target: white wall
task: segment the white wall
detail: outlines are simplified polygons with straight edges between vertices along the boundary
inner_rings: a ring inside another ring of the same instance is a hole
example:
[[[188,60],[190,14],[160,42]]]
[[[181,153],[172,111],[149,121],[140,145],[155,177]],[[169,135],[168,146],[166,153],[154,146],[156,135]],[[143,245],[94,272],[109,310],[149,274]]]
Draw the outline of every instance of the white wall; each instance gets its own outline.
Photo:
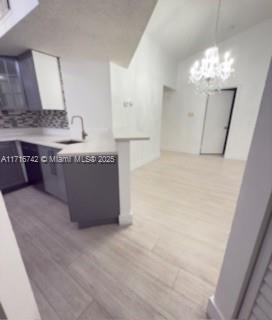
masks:
[[[112,120],[110,78],[110,63],[101,61],[69,60],[63,58],[61,60],[61,65],[67,109],[69,118],[73,115],[83,115],[86,132],[89,133],[89,139],[94,131],[105,131],[111,132],[112,126]],[[77,132],[80,132],[80,124],[78,120],[72,127],[76,128]]]
[[[121,127],[123,132],[126,129],[128,133],[138,131],[142,133],[147,133],[150,137],[150,141],[142,142],[132,142],[131,151],[131,161],[132,168],[137,167],[160,156],[160,138],[163,86],[175,87],[176,83],[176,75],[177,65],[175,61],[164,53],[158,45],[145,34],[142,39],[130,65],[128,70],[113,64],[111,66],[112,100],[113,120],[113,128],[116,133]],[[134,106],[125,108],[123,105],[124,101],[131,101]]]
[[[226,83],[226,87],[238,87],[237,95],[229,136],[225,157],[235,159],[246,159],[252,138],[268,68],[272,52],[272,43],[271,39],[272,25],[272,20],[268,20],[224,42],[219,45],[221,51],[230,50],[235,58],[235,75]],[[201,58],[203,53],[199,53],[191,57],[185,61],[180,62],[178,70],[178,77],[177,92],[168,94],[164,106],[162,145],[162,149],[199,154],[200,149],[201,137],[203,124],[205,105],[205,97],[196,94],[193,88],[188,82],[188,73],[193,62],[197,59]],[[194,117],[188,117],[190,112],[194,113]]]
[[[10,5],[11,9],[9,13],[1,20],[0,27],[0,38],[9,30],[28,14],[39,4],[39,0],[10,0]]]
[[[249,154],[246,168],[237,205],[233,223],[221,271],[214,298],[210,302],[208,309],[209,314],[212,319],[237,319],[237,312],[239,308],[239,299],[243,297],[247,284],[248,277],[256,259],[260,244],[271,217],[271,211],[268,206],[271,206],[272,182],[272,147],[271,143],[272,131],[272,63],[271,65],[264,92],[259,114],[253,139]]]

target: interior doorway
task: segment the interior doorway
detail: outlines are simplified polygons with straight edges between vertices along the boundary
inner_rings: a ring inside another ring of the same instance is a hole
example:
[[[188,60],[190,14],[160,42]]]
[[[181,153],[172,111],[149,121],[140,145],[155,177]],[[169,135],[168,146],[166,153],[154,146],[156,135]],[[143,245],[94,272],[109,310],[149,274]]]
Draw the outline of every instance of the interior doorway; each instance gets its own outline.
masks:
[[[236,96],[237,88],[231,88],[229,89],[224,89],[220,92],[214,94],[207,97],[207,100],[203,128],[201,144],[200,154],[207,154],[224,155],[226,148],[234,105]]]

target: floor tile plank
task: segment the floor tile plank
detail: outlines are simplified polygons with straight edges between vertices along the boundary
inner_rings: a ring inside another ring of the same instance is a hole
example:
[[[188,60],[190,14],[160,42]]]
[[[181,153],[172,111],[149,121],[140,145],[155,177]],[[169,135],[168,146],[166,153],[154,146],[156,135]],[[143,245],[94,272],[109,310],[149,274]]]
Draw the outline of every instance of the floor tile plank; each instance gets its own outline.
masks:
[[[138,320],[153,319],[157,320],[172,319],[194,320],[206,318],[205,312],[209,296],[214,292],[233,216],[244,167],[244,162],[226,160],[220,157],[200,156],[163,152],[160,159],[135,170],[132,174],[132,202],[134,214],[134,224],[127,228],[122,228],[117,225],[110,225],[80,230],[69,219],[68,207],[62,202],[32,187],[28,187],[5,195],[5,201],[31,282],[44,320]]]

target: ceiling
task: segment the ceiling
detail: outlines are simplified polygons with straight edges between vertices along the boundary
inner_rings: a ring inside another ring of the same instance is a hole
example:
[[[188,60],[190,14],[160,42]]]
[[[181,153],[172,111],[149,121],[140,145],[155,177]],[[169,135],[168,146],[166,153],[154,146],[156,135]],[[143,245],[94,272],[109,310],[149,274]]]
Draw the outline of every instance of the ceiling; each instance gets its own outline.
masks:
[[[40,5],[5,35],[0,41],[0,54],[17,55],[30,48],[58,56],[85,59],[103,59],[110,60],[122,66],[128,65],[147,26],[147,32],[160,43],[160,45],[177,59],[181,60],[208,47],[213,43],[216,13],[218,0],[159,0],[155,8],[157,0],[44,0],[40,0]],[[272,18],[272,0],[222,0],[222,6],[218,36],[218,41],[222,41],[267,19]]]
[[[158,41],[161,45],[178,60],[182,60],[212,45],[214,37],[215,22],[218,0],[159,0],[151,19],[147,29],[148,33]],[[218,41],[222,41],[267,19],[272,18],[272,0],[222,0],[222,5],[218,37]]]
[[[25,18],[0,39],[0,54],[17,55],[30,48],[48,53],[56,56],[86,59],[105,59],[113,61],[124,66],[128,65],[133,55],[156,4],[157,0],[44,0],[40,0],[40,4]]]

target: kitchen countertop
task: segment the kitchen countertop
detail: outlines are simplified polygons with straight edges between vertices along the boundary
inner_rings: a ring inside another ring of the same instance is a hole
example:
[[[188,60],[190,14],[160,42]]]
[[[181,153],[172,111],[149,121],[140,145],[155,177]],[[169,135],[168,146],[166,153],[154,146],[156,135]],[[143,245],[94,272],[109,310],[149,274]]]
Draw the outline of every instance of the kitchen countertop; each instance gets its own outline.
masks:
[[[56,142],[58,141],[69,140],[73,138],[60,136],[42,135],[23,135],[19,136],[15,135],[13,136],[0,137],[0,142],[11,141],[18,141],[36,144],[54,148],[61,149],[62,149],[67,146],[67,145]]]
[[[120,132],[112,138],[97,135],[93,137],[82,142],[69,145],[59,143],[59,141],[72,140],[81,141],[70,136],[56,135],[31,135],[33,134],[25,135],[11,135],[0,137],[0,142],[9,141],[18,141],[36,144],[44,146],[53,148],[60,149],[59,155],[87,154],[117,154],[117,148],[116,143],[121,142],[133,140],[148,140],[150,137],[137,133],[129,134],[125,134],[125,132]]]
[[[122,127],[124,128],[117,128],[113,130],[114,139],[117,141],[127,141],[132,140],[137,141],[148,140],[150,139],[148,135],[138,131],[132,130],[126,127]]]
[[[97,137],[92,140],[88,140],[82,143],[78,143],[69,145],[64,147],[58,154],[58,155],[63,156],[67,155],[82,154],[82,155],[87,154],[116,154],[117,152],[116,143],[113,139],[99,138]]]
[[[151,139],[147,136],[142,134],[136,135],[137,134],[132,135],[120,134],[116,135],[115,134],[114,139],[117,141],[130,141],[128,140],[139,141],[148,140]]]
[[[117,154],[117,147],[116,143],[121,142],[128,142],[132,140],[138,140],[136,141],[145,140],[149,140],[149,137],[138,133],[128,134],[123,133],[119,132],[119,133],[114,135],[114,138],[108,138],[97,136],[82,143],[73,144],[65,147],[58,153],[59,155],[88,154]]]

